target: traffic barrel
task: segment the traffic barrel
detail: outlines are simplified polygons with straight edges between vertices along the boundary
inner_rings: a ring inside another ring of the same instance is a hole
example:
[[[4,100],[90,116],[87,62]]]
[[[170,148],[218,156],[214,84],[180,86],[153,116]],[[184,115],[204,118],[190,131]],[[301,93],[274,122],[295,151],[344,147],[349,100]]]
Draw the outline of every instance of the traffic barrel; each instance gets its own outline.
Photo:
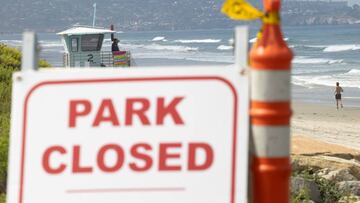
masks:
[[[289,203],[289,186],[291,170],[290,159],[290,145],[291,91],[290,83],[291,77],[291,61],[294,56],[283,39],[280,26],[280,0],[264,0],[265,15],[263,19],[262,35],[257,41],[250,51],[251,81],[251,105],[250,109],[251,125],[252,155],[251,162],[252,184],[252,199],[254,203]]]

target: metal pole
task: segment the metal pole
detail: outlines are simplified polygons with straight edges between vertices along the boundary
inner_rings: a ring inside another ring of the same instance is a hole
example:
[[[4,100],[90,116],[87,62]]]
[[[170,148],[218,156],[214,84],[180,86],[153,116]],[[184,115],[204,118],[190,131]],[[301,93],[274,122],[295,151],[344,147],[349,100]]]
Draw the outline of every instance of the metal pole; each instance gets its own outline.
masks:
[[[94,9],[93,20],[93,27],[95,27],[96,13],[96,3],[93,4]]]
[[[37,37],[35,33],[36,32],[27,31],[23,33],[23,37],[22,56],[22,71],[33,70],[37,70],[38,68],[38,56]]]
[[[111,42],[115,41],[114,40],[114,33],[111,33]],[[111,23],[110,30],[114,31],[114,25],[112,24]]]
[[[249,31],[248,26],[237,26],[235,29],[235,37],[234,35],[235,42],[234,40],[235,45],[234,50],[235,48],[235,67],[237,71],[238,72],[243,75],[245,74],[249,74],[248,70],[249,64],[249,49],[248,51],[249,43]],[[251,168],[249,166],[248,177],[248,186],[247,184],[248,192],[248,201],[251,202],[251,175],[250,177],[251,171],[250,173]],[[251,163],[251,157],[249,157],[249,162],[247,163]],[[249,142],[249,150],[251,150],[251,146]]]
[[[240,72],[247,69],[248,65],[248,27],[246,26],[239,26],[235,28],[235,63],[236,67],[239,71]]]

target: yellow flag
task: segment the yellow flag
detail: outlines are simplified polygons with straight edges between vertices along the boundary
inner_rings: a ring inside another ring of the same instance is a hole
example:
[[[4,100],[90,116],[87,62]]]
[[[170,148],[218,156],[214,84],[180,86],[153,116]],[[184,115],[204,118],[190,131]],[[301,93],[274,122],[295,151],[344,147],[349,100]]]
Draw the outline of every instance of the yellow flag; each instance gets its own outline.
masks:
[[[260,18],[263,16],[263,13],[244,0],[226,0],[221,11],[230,17],[231,19],[238,20],[252,20]]]

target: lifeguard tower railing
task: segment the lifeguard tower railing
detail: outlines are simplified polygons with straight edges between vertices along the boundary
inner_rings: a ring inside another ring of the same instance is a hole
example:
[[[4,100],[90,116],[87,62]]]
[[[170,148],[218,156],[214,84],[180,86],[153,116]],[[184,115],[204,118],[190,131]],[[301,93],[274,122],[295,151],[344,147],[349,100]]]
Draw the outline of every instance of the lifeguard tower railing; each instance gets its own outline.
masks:
[[[64,53],[63,58],[63,66],[66,67],[129,67],[134,65],[134,63],[131,57],[131,53],[128,51],[120,51],[116,52],[106,51],[101,51],[97,52],[93,52],[89,53],[84,52],[78,53]]]

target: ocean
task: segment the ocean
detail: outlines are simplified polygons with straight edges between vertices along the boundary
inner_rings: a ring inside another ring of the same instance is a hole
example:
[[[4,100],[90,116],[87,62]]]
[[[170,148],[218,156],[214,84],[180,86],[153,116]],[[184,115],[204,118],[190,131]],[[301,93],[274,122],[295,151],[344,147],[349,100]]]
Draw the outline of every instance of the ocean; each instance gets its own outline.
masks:
[[[284,38],[295,55],[292,65],[292,83],[293,101],[329,104],[335,104],[333,91],[336,81],[344,88],[343,101],[345,106],[360,106],[360,25],[338,25],[334,26],[307,26],[283,27]],[[179,65],[187,66],[196,65],[228,65],[234,62],[233,49],[231,45],[233,38],[233,30],[220,30],[213,30],[169,31],[139,32],[126,32],[118,33],[116,37],[120,39],[120,49],[130,50],[137,66],[170,66]],[[55,67],[62,66],[62,55],[64,51],[60,38],[54,33],[39,33],[38,37],[41,45],[41,58],[45,59]],[[0,42],[15,47],[21,47],[21,34],[0,34]],[[249,43],[254,42],[258,28],[251,28]],[[103,50],[108,52],[111,48],[111,42],[108,36],[104,43]]]

